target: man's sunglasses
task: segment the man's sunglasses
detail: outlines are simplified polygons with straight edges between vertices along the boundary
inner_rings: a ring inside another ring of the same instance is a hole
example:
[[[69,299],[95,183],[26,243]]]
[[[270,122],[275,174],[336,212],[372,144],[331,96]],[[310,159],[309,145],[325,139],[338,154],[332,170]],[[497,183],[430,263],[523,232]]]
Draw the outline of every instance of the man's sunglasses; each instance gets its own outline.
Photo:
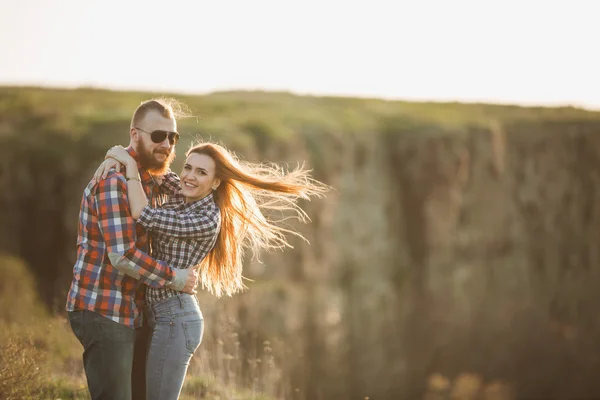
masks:
[[[154,143],[160,143],[164,141],[168,137],[170,144],[173,145],[177,143],[180,137],[179,133],[175,132],[168,131],[162,130],[155,130],[151,132],[148,132],[140,128],[134,127],[134,128],[150,135],[151,139]]]

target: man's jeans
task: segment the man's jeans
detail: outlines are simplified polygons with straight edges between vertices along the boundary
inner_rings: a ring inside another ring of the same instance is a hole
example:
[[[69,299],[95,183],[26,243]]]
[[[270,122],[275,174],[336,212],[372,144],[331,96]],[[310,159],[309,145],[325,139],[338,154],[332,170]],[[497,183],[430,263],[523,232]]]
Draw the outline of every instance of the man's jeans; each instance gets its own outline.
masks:
[[[91,311],[74,311],[68,313],[69,322],[74,333],[84,347],[83,360],[89,391],[93,400],[130,400],[132,396],[131,380],[136,330],[127,327]]]
[[[152,332],[146,367],[146,394],[148,400],[159,400],[178,399],[185,377],[190,360],[195,351],[201,343],[203,332],[203,317],[196,298],[192,295],[182,293],[174,297],[152,304],[148,308],[147,319]]]

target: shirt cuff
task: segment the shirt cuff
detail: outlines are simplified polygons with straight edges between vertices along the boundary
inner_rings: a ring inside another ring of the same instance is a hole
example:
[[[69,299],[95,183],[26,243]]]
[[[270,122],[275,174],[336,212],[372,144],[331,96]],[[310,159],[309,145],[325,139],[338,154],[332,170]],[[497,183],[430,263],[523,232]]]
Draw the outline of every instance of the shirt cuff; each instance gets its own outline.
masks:
[[[143,208],[139,217],[138,216],[137,223],[139,224],[147,230],[151,230],[152,224],[152,220],[156,210],[151,207],[148,205]]]
[[[189,274],[189,270],[187,269],[183,269],[173,268],[174,274],[173,280],[169,283],[166,285],[170,288],[178,291],[182,291],[185,286]]]
[[[169,195],[176,195],[181,189],[180,181],[179,177],[175,174],[169,171],[168,173],[164,175],[162,184],[160,186],[161,193],[165,193]]]

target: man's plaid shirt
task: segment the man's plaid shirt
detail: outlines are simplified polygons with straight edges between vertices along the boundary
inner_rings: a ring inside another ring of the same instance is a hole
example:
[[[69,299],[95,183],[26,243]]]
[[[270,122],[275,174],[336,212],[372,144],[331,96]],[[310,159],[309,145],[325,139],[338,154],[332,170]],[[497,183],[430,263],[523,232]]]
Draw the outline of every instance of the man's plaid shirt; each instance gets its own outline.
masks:
[[[169,196],[168,200],[159,208],[154,208],[147,206],[143,209],[137,223],[149,231],[152,239],[152,256],[163,261],[176,268],[184,269],[199,264],[214,247],[221,226],[220,210],[215,203],[212,193],[201,199],[187,204],[181,192],[179,178],[175,175],[166,175],[161,187]],[[154,303],[181,293],[169,288],[159,288],[155,286],[147,288],[146,297],[147,303]]]
[[[157,288],[173,283],[176,275],[174,270],[163,261],[157,261],[144,252],[148,247],[148,235],[141,226],[137,225],[131,215],[128,201],[126,180],[121,173],[111,170],[105,179],[99,182],[90,182],[84,190],[79,217],[77,245],[77,258],[73,271],[73,278],[68,295],[66,307],[66,311],[87,310],[96,312],[114,321],[133,328],[141,326],[142,321],[140,312],[144,303],[144,284]],[[138,161],[138,166],[143,187],[152,204],[158,204],[160,198],[164,198],[161,188],[156,187],[149,173],[140,166]],[[116,261],[126,263],[136,277],[126,275],[112,264]],[[127,151],[137,160],[136,152],[128,146]],[[175,174],[170,172],[166,176],[170,178]]]

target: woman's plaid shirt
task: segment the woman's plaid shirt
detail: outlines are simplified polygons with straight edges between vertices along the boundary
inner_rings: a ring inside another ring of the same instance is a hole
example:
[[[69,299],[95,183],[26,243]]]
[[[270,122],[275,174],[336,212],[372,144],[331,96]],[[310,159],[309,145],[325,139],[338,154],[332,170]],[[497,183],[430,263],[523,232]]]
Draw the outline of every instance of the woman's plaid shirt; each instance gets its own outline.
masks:
[[[221,226],[220,209],[215,203],[212,193],[197,201],[187,204],[181,193],[179,178],[175,175],[166,176],[161,187],[171,194],[166,202],[159,208],[152,208],[148,206],[144,208],[137,222],[151,234],[152,256],[174,267],[183,269],[199,264],[214,247]],[[181,293],[169,288],[159,288],[155,286],[147,288],[146,295],[147,303],[153,303]]]
[[[77,243],[77,258],[73,271],[73,278],[68,295],[66,307],[66,311],[87,310],[96,312],[114,321],[133,328],[141,326],[141,312],[144,302],[144,284],[150,287],[163,287],[173,282],[176,272],[164,262],[153,259],[145,251],[148,243],[146,231],[132,218],[127,197],[127,187],[125,178],[121,173],[111,170],[106,178],[99,182],[90,182],[84,190],[80,208]],[[152,204],[156,204],[161,189],[155,188],[154,183],[149,173],[141,168],[138,162],[143,187]],[[132,270],[138,275],[137,279],[125,274],[111,264],[111,258],[127,262]],[[135,152],[128,146],[127,151],[137,160]],[[153,190],[157,192],[157,196],[151,196]],[[168,177],[177,175],[169,172]]]

